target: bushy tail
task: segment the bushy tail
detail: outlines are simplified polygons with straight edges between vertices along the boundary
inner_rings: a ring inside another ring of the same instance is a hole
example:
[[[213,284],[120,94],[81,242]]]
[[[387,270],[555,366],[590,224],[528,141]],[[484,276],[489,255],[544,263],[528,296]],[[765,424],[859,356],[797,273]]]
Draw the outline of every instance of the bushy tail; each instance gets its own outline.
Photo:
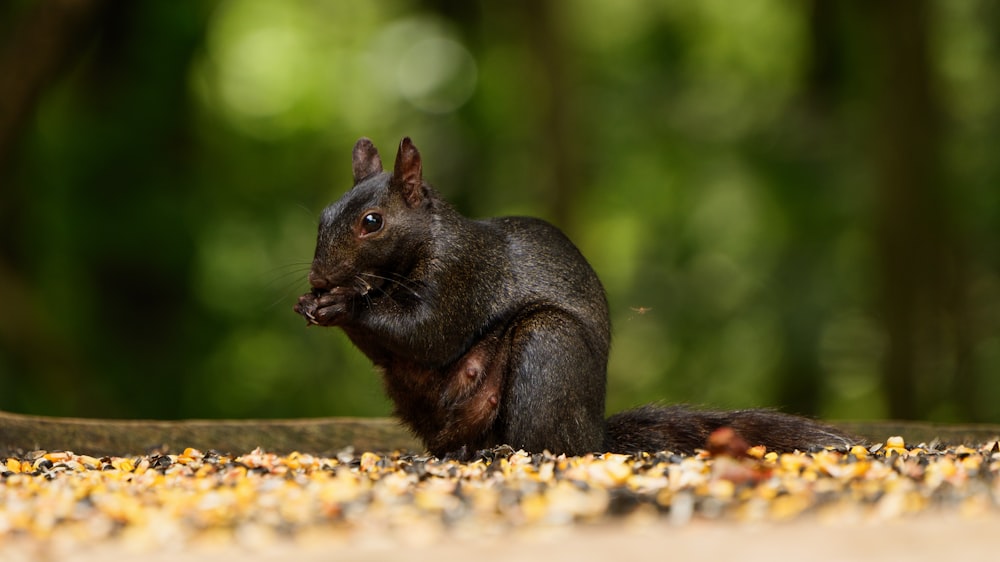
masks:
[[[750,446],[763,445],[769,450],[788,452],[795,450],[805,451],[827,447],[846,448],[863,441],[829,425],[806,418],[763,409],[724,411],[702,410],[680,405],[668,406],[648,405],[611,416],[605,423],[605,451],[630,454],[667,450],[677,453],[692,453],[695,449],[705,448],[712,431],[728,426]]]

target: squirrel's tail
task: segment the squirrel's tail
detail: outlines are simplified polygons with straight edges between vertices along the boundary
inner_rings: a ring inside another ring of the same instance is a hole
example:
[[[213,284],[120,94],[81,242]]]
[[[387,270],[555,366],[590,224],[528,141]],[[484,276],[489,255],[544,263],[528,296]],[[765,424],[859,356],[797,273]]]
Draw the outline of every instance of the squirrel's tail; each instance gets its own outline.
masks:
[[[605,423],[605,451],[629,454],[667,450],[677,453],[693,453],[695,449],[706,448],[709,437],[715,430],[726,427],[730,428],[750,446],[763,445],[769,450],[788,452],[795,450],[805,451],[829,447],[846,448],[864,441],[832,426],[806,418],[764,409],[725,411],[702,410],[680,405],[666,406],[648,405],[611,416]]]

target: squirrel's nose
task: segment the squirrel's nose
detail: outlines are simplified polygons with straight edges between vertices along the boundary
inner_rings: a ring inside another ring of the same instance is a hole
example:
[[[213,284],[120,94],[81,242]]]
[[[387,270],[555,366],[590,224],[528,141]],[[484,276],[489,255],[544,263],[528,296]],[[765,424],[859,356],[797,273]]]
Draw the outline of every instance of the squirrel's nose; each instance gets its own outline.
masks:
[[[318,273],[314,270],[311,270],[308,276],[308,280],[311,286],[316,289],[324,290],[329,288],[329,283],[325,277]]]

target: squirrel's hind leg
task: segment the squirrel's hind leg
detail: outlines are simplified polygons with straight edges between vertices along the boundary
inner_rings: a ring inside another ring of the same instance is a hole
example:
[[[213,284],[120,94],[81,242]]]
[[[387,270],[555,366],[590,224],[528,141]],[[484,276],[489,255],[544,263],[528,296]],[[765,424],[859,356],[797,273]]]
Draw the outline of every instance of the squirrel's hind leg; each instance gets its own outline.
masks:
[[[587,327],[569,314],[560,310],[544,309],[517,320],[507,334],[510,342],[509,373],[504,402],[501,406],[502,440],[514,448],[537,452],[544,450],[557,454],[580,454],[599,451],[602,447],[604,428],[604,404],[606,373],[606,351],[595,351],[595,346],[588,345],[589,337]]]

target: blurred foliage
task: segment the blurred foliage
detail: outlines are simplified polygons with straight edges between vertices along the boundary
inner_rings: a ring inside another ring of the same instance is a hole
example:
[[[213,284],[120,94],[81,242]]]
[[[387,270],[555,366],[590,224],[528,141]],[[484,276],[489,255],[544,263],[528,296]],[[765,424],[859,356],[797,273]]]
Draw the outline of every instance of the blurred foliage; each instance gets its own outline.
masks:
[[[609,372],[609,411],[656,400],[730,407],[770,406],[826,417],[1000,421],[1000,189],[1000,162],[992,152],[1000,139],[1000,7],[986,0],[883,3],[773,0],[684,2],[671,0],[528,2],[233,0],[214,2],[54,0],[0,6],[0,372],[0,410],[56,415],[168,418],[388,415],[378,375],[338,330],[307,329],[290,307],[305,289],[319,211],[350,186],[350,149],[358,136],[370,136],[390,159],[401,136],[410,135],[424,154],[425,177],[469,216],[528,214],[547,218],[565,229],[595,266],[610,295],[615,337]]]

